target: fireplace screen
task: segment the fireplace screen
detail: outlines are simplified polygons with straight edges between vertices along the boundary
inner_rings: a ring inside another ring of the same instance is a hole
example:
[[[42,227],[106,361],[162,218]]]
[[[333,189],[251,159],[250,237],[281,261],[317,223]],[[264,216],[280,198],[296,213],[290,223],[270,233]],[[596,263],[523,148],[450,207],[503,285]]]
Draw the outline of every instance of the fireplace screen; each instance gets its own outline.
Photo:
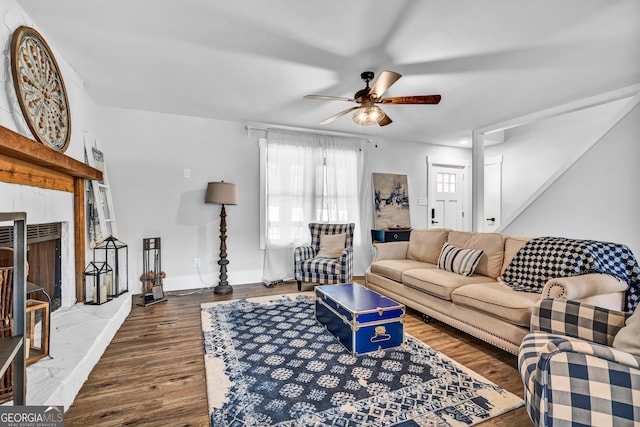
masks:
[[[27,258],[28,266],[27,287],[28,297],[32,299],[50,302],[50,310],[54,311],[60,307],[62,302],[62,273],[61,268],[62,256],[61,244],[62,238],[62,223],[31,224],[27,225]],[[13,240],[12,227],[0,227],[0,247],[11,248]]]

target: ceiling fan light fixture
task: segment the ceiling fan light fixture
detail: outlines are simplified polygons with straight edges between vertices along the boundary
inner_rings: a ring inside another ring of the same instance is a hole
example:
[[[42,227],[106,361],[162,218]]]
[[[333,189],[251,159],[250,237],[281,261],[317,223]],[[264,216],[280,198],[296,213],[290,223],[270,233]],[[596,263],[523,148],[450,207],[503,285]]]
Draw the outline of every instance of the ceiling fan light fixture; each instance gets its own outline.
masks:
[[[361,79],[366,82],[366,87],[357,91],[354,96],[350,98],[322,95],[305,95],[304,99],[334,100],[347,101],[361,105],[348,108],[335,114],[320,122],[321,125],[329,124],[335,120],[348,114],[354,112],[352,118],[356,124],[366,126],[377,124],[382,127],[393,123],[393,120],[382,111],[376,104],[438,104],[441,99],[441,95],[427,95],[392,97],[382,98],[383,94],[402,76],[398,73],[385,70],[378,78],[371,88],[369,84],[374,77],[373,71],[366,71],[361,74]]]
[[[373,105],[359,108],[355,111],[352,117],[353,121],[357,124],[365,126],[378,124],[385,116],[385,113],[377,106]]]

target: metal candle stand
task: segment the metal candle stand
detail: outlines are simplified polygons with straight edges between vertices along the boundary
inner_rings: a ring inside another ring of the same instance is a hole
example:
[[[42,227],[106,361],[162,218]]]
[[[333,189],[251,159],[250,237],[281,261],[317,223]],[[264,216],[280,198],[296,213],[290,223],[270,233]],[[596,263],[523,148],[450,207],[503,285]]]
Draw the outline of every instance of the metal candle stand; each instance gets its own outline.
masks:
[[[110,297],[118,297],[128,291],[128,246],[113,236],[109,236],[97,245],[93,250],[93,260],[96,264],[99,262],[106,262],[113,270],[113,280],[107,288],[107,295]]]
[[[84,304],[97,305],[103,304],[127,292],[128,290],[128,246],[113,236],[109,236],[97,244],[93,251],[93,261],[89,263],[84,272],[85,299]]]
[[[84,271],[85,300],[83,304],[94,305],[100,305],[112,300],[113,296],[109,295],[108,288],[113,282],[113,269],[105,262],[100,262],[96,263],[91,261]]]
[[[142,301],[137,305],[144,306],[166,301],[163,289],[163,281],[165,274],[161,268],[161,246],[160,237],[154,238],[143,238],[143,273],[140,279],[142,283],[142,292],[143,290]]]

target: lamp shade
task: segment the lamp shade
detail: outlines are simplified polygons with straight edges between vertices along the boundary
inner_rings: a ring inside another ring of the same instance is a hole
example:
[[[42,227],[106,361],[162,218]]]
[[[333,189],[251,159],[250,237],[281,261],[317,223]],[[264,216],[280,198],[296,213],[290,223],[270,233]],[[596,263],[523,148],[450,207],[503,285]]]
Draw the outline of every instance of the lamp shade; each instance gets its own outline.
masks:
[[[209,182],[208,185],[205,197],[205,203],[210,203],[226,205],[237,205],[237,190],[235,184],[222,181],[220,182]]]

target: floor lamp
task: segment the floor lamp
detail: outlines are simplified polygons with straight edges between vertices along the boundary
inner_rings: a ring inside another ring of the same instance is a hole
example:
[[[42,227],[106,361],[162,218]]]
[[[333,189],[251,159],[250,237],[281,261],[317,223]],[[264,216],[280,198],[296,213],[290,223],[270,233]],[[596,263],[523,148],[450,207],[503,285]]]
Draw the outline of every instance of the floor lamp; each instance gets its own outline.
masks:
[[[229,285],[227,279],[227,265],[229,262],[227,259],[226,236],[226,214],[225,205],[237,205],[237,192],[236,185],[222,181],[220,182],[209,182],[205,197],[205,203],[212,203],[222,205],[220,213],[220,257],[218,263],[220,267],[219,283],[214,289],[214,294],[228,294],[233,292],[232,286]]]

